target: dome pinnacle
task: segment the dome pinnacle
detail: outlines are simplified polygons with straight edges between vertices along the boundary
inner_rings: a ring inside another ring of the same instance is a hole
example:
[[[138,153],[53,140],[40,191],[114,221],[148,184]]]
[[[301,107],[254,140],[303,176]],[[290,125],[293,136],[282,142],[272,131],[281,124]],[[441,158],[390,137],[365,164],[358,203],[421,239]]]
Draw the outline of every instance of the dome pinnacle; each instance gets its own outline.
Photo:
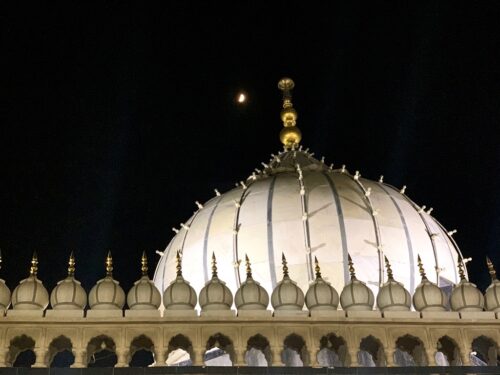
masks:
[[[249,261],[248,255],[245,254],[246,270],[247,279],[251,279],[252,277],[252,273],[250,259]]]
[[[282,78],[278,83],[278,87],[283,93],[283,109],[281,112],[280,116],[283,122],[283,128],[280,133],[280,139],[286,149],[293,149],[300,143],[301,137],[301,132],[296,126],[296,122],[298,115],[294,108],[291,100],[292,98],[291,92],[295,85],[292,79],[288,78]]]
[[[106,267],[106,276],[112,277],[113,266],[113,262],[111,254],[111,251],[108,251],[108,252],[105,263]]]
[[[215,254],[213,251],[212,258],[212,278],[216,278],[217,276],[217,263],[215,255]]]
[[[387,257],[385,255],[384,258],[387,271],[387,275],[389,280],[393,280],[393,275],[391,266],[389,261]]]
[[[183,276],[182,275],[182,267],[180,251],[178,250],[177,249],[176,256],[176,273],[177,277]]]
[[[36,277],[37,276],[38,266],[38,261],[37,254],[38,253],[34,252],[32,257],[30,271],[30,276],[32,276]]]
[[[317,257],[315,255],[315,270],[316,278],[322,278],[319,264]]]
[[[427,279],[425,271],[423,265],[420,255],[417,256],[417,257],[419,272],[421,276],[422,280],[426,280]]]
[[[70,256],[68,262],[68,277],[70,277],[74,276],[75,270],[75,259],[73,251],[70,254]]]
[[[148,262],[147,258],[146,253],[144,250],[141,257],[141,270],[142,276],[147,276],[148,274]]]
[[[486,257],[486,260],[489,273],[491,277],[492,281],[497,280],[496,272],[492,262],[489,257]]]
[[[282,255],[282,260],[283,272],[283,276],[284,278],[289,276],[288,274],[288,270],[287,261],[285,256],[283,252]]]
[[[458,267],[459,275],[461,280],[466,280],[464,269],[464,264],[463,260],[459,255],[458,260]]]
[[[355,270],[353,264],[352,258],[351,257],[349,253],[348,256],[348,263],[349,269],[351,280],[352,280],[356,279]]]

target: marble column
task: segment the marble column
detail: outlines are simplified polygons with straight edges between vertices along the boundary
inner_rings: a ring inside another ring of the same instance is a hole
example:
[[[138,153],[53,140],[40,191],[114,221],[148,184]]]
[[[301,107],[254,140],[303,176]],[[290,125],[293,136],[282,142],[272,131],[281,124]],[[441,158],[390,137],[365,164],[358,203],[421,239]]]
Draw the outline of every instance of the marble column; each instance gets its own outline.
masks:
[[[33,350],[36,356],[36,360],[33,366],[33,367],[37,368],[41,368],[48,367],[46,361],[45,363],[45,359],[47,352],[47,351],[45,348],[41,347],[37,348],[33,348],[35,349]]]
[[[86,353],[85,349],[77,348],[73,350],[73,354],[75,358],[75,359],[74,363],[70,366],[73,368],[83,368],[87,367],[87,362]]]
[[[159,367],[164,366],[166,365],[165,350],[162,348],[158,348],[160,349],[155,349],[154,354],[155,352],[155,367]]]
[[[128,353],[128,350],[124,348],[120,348],[116,350],[117,360],[116,368],[117,367],[128,367],[127,357]]]

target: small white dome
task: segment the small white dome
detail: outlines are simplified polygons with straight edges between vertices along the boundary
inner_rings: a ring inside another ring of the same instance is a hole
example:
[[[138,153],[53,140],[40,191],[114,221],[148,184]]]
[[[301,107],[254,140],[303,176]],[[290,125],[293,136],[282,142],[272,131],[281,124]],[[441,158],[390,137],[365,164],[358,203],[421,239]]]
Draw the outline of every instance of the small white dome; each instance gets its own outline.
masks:
[[[41,281],[37,278],[38,262],[36,254],[34,254],[31,262],[30,275],[29,277],[21,281],[19,285],[14,290],[12,297],[12,304],[14,309],[21,310],[45,310],[49,302],[49,296],[48,292]]]
[[[421,283],[417,287],[413,295],[413,305],[417,311],[447,311],[447,299],[445,294],[438,286],[427,279],[420,256],[417,257],[419,270],[421,277]]]
[[[387,282],[382,285],[377,295],[377,307],[382,311],[409,311],[411,308],[411,296],[402,283],[395,280],[394,279],[391,267],[387,257],[385,257],[385,261],[386,265],[388,278]]]
[[[176,257],[176,265],[177,275],[175,280],[171,282],[164,292],[163,295],[163,304],[166,310],[192,310],[195,308],[197,301],[197,297],[196,292],[182,276],[182,268],[180,252],[177,250]]]
[[[491,283],[485,292],[485,309],[488,311],[500,312],[500,282],[497,278],[495,269],[491,260],[487,257],[486,259],[489,272],[490,273],[492,282]]]
[[[161,303],[161,297],[160,293],[154,284],[147,275],[143,275],[139,280],[135,282],[131,289],[129,291],[127,297],[127,304],[131,310],[154,310],[158,309]]]
[[[107,274],[105,278],[99,280],[89,293],[89,305],[91,309],[98,310],[122,310],[125,303],[125,294],[118,281],[114,280],[112,276],[112,270],[113,270],[111,254],[109,252],[106,261],[106,270]]]
[[[75,265],[75,259],[73,253],[71,253],[68,263],[68,276],[63,280],[58,282],[56,286],[52,291],[50,297],[50,303],[53,309],[60,310],[83,310],[87,303],[87,295],[80,282],[74,279]]]
[[[5,283],[4,279],[0,279],[0,309],[3,310],[7,310],[11,302],[11,294],[10,290]]]
[[[373,306],[375,301],[373,292],[371,290],[365,283],[356,278],[352,260],[349,254],[348,256],[348,262],[351,281],[343,287],[340,297],[340,302],[343,309],[347,311],[368,311],[373,310]]]
[[[283,279],[278,283],[271,296],[271,303],[275,311],[276,310],[302,310],[304,305],[304,292],[296,285],[298,284],[289,278],[286,260],[282,253],[283,271]]]
[[[235,305],[238,310],[266,310],[269,304],[269,297],[268,293],[258,282],[253,279],[250,267],[250,263],[248,257],[246,257],[247,271],[247,278],[241,285],[238,289],[235,295]]]
[[[218,278],[216,264],[215,256],[213,253],[212,258],[212,277],[205,285],[200,292],[199,297],[199,301],[202,311],[215,310],[230,310],[233,303],[233,294],[223,281]]]
[[[461,279],[459,283],[455,285],[451,294],[450,301],[451,309],[454,311],[484,311],[484,295],[477,289],[476,285],[468,281],[465,276],[463,260],[459,259],[459,274]]]
[[[73,276],[70,276],[58,282],[56,286],[52,291],[50,297],[50,303],[53,309],[60,310],[83,310],[87,303],[87,295],[80,282],[76,280]]]
[[[316,269],[315,267],[316,274],[316,278],[312,284],[310,285],[305,297],[305,301],[306,305],[309,310],[336,310],[338,306],[339,302],[339,296],[337,291],[332,287],[330,283],[326,282],[322,277],[320,271],[319,265],[317,260],[315,257]]]
[[[141,267],[142,277],[137,281],[134,284],[127,294],[127,301],[128,307],[132,310],[154,310],[158,309],[161,303],[161,295],[160,293],[154,284],[149,278],[148,273],[148,263],[146,255],[144,251],[141,258]]]

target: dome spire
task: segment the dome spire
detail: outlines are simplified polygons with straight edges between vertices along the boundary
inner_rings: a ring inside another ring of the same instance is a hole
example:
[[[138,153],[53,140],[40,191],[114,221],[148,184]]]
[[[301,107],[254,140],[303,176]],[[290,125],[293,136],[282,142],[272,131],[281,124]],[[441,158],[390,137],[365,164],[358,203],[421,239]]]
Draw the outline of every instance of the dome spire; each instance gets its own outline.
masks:
[[[464,269],[464,263],[462,258],[459,254],[458,259],[458,270],[461,282],[462,280],[466,280]]]
[[[217,263],[214,251],[212,254],[212,278],[216,278],[218,277],[217,272]]]
[[[287,261],[285,256],[283,252],[282,255],[283,277],[289,277],[288,270]]]
[[[417,257],[419,272],[421,276],[422,280],[427,280],[426,274],[424,269],[422,261],[420,255],[417,256]]]
[[[75,272],[75,259],[73,251],[71,251],[70,256],[68,262],[68,277],[73,277]]]
[[[177,277],[181,277],[182,275],[182,265],[180,252],[181,251],[177,250],[176,255],[176,273]]]
[[[314,260],[315,262],[315,272],[316,278],[322,278],[319,264],[317,257],[315,256]]]
[[[148,276],[148,262],[147,258],[146,253],[144,250],[141,257],[141,270],[142,276]]]
[[[30,272],[30,276],[34,276],[35,277],[37,276],[38,266],[38,260],[36,250],[33,254],[31,262]]]
[[[252,274],[251,265],[249,258],[247,254],[245,254],[246,272],[247,279],[251,279],[252,278]]]
[[[108,251],[108,252],[105,263],[106,267],[106,276],[112,277],[113,266],[113,262],[111,254],[111,251]]]
[[[490,258],[488,257],[486,257],[486,260],[489,273],[491,277],[492,282],[493,281],[497,280],[496,272],[493,264]],[[1,258],[0,260],[1,262]]]
[[[0,270],[2,265],[3,260],[2,257],[1,248],[0,251]]]
[[[348,261],[349,271],[351,279],[351,280],[355,280],[356,279],[355,270],[353,264],[352,258],[351,257],[349,253],[348,255]]]
[[[387,274],[388,280],[394,280],[391,266],[389,261],[387,257],[385,256],[384,255],[385,265],[387,270]]]
[[[293,107],[292,100],[292,96],[291,92],[295,85],[292,79],[285,77],[278,82],[278,87],[283,93],[283,109],[281,112],[280,116],[283,122],[283,128],[280,133],[280,139],[286,149],[294,149],[300,143],[301,137],[301,133],[297,126],[296,128],[297,113]]]

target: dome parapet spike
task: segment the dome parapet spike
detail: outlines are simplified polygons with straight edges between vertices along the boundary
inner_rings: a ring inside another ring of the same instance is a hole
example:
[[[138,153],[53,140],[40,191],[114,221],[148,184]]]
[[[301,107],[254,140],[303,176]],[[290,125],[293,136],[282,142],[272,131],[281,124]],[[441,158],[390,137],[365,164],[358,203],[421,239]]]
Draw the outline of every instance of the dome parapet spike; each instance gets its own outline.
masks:
[[[146,253],[144,250],[141,257],[141,270],[142,276],[148,276],[148,262],[147,258]]]
[[[427,278],[423,265],[420,255],[417,256],[417,257],[419,272],[422,279],[423,280],[427,280]]]
[[[317,279],[321,279],[322,277],[320,268],[318,260],[316,256],[315,257],[314,259],[315,263],[315,275]]]
[[[348,255],[348,261],[349,271],[351,279],[352,280],[356,280],[356,276],[355,271],[353,264],[352,258],[351,257],[349,253]]]
[[[280,115],[284,127],[280,133],[280,139],[286,149],[295,149],[299,145],[301,138],[301,133],[297,126],[296,128],[297,113],[293,107],[292,100],[292,96],[291,92],[295,85],[292,79],[285,77],[278,82],[278,87],[283,93],[283,108]]]
[[[458,256],[458,268],[459,276],[461,281],[465,281],[466,279],[464,269],[464,265],[463,258],[460,256]]]
[[[75,266],[76,262],[75,261],[74,253],[75,252],[71,251],[68,262],[68,277],[74,277],[75,270]]]
[[[246,272],[247,279],[252,279],[252,275],[251,264],[249,258],[247,254],[245,254]]]
[[[2,255],[1,248],[0,250],[0,268],[1,270],[3,260]]]
[[[488,271],[491,277],[492,282],[493,281],[497,280],[497,277],[495,269],[493,264],[490,258],[488,257],[486,257],[486,261],[488,269]],[[1,258],[0,261],[1,263]]]
[[[31,262],[30,271],[30,276],[37,277],[38,267],[38,259],[36,251],[33,254]]]
[[[389,261],[387,257],[385,256],[384,255],[385,265],[386,267],[388,280],[394,280],[392,269]]]
[[[112,277],[113,266],[113,262],[111,254],[111,251],[108,251],[108,252],[105,263],[106,267],[106,276],[111,277]]]
[[[214,251],[212,254],[212,278],[217,278],[218,276],[217,267],[217,263]]]
[[[283,278],[289,277],[287,262],[286,258],[283,252],[282,255],[282,264],[283,274]]]
[[[182,264],[180,252],[181,251],[177,250],[176,255],[176,276],[178,277],[182,277]]]

